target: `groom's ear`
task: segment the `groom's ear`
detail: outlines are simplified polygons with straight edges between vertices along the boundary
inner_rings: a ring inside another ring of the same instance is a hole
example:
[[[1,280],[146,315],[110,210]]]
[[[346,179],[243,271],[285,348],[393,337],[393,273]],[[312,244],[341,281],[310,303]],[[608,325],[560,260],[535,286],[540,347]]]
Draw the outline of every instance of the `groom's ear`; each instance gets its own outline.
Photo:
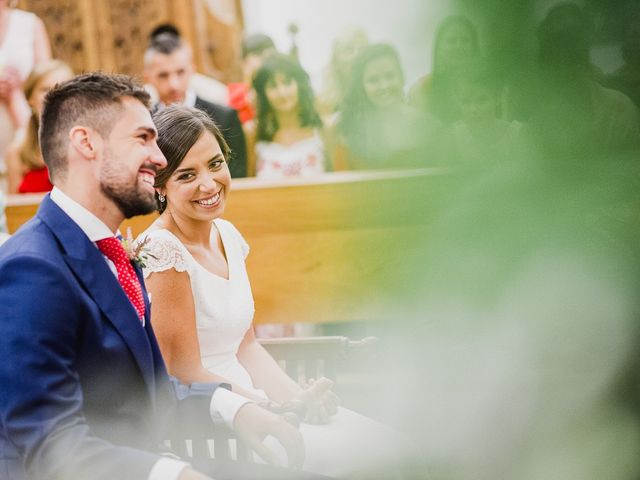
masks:
[[[91,128],[82,126],[75,126],[69,131],[70,147],[87,160],[93,160],[96,158],[98,150],[98,144],[100,143],[101,139],[98,133]]]

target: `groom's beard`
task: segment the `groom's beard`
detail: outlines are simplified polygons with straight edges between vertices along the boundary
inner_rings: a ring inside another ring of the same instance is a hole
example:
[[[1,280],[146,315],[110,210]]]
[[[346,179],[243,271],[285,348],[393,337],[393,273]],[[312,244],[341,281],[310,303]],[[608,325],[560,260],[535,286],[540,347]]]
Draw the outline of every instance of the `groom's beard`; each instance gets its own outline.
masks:
[[[153,196],[149,199],[138,196],[136,192],[129,191],[121,189],[117,186],[101,184],[101,190],[106,196],[112,200],[126,218],[130,218],[138,215],[142,215],[150,213],[156,210],[156,204]]]
[[[137,174],[133,180],[124,178],[122,173],[126,169],[119,169],[117,163],[112,161],[111,152],[106,152],[108,158],[101,172],[100,185],[101,192],[114,203],[126,218],[130,218],[139,215],[147,214],[156,210],[155,194],[147,190],[140,179]],[[144,167],[157,172],[157,167],[152,164],[145,164]]]

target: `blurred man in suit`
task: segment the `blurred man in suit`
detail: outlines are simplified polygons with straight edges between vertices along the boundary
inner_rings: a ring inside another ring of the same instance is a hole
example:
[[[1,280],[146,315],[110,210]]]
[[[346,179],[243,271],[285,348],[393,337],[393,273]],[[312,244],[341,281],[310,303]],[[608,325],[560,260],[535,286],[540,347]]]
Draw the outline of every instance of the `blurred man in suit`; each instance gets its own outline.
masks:
[[[194,71],[191,76],[189,84],[189,88],[193,89],[198,97],[211,103],[230,106],[237,110],[242,121],[241,115],[237,108],[230,103],[227,85],[213,77]],[[179,37],[183,37],[177,26],[171,23],[163,23],[156,26],[149,34],[149,42],[151,45],[158,36],[168,33]],[[146,83],[144,86],[151,95],[153,103],[157,102],[157,93],[152,85]]]
[[[197,96],[194,90],[189,87],[190,81],[195,70],[193,64],[191,47],[177,35],[168,32],[153,36],[144,57],[144,73],[145,81],[154,87],[158,95],[158,104],[153,107],[158,108],[174,103],[178,103],[197,108],[205,112],[219,127],[231,150],[231,157],[229,161],[229,168],[233,178],[245,177],[247,171],[246,144],[243,130],[236,111],[229,107],[209,102]]]

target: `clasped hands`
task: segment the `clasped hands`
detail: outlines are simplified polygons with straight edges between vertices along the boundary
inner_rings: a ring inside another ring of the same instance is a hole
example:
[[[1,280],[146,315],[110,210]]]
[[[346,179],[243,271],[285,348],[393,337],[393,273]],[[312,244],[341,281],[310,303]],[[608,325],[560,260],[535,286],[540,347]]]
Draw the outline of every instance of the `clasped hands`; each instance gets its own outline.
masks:
[[[306,423],[319,425],[329,423],[330,417],[336,414],[339,403],[339,399],[335,393],[331,391],[333,384],[332,380],[322,377],[316,381],[311,379],[306,383],[302,385],[303,389],[291,399],[282,403],[277,403],[270,400],[259,403],[260,406],[274,413],[282,415],[292,424],[297,425],[302,421]]]
[[[289,467],[298,469],[302,467],[305,454],[304,440],[298,429],[301,418],[307,423],[320,424],[327,424],[331,416],[337,413],[339,399],[331,390],[334,382],[325,378],[321,378],[315,381],[311,379],[307,384],[303,385],[303,389],[290,400],[281,404],[270,401],[259,403],[246,403],[238,412],[234,421],[234,427],[239,437],[264,460],[269,464],[279,465],[277,454],[264,444],[263,440],[269,435],[273,436],[285,449]]]
[[[331,416],[337,413],[339,399],[331,390],[333,382],[325,377],[317,380],[310,380],[307,384],[303,385],[303,389],[290,400],[281,404],[269,401],[258,404],[254,403],[247,403],[238,412],[234,421],[234,427],[239,437],[262,458],[267,462],[275,465],[279,463],[277,455],[262,442],[268,434],[275,437],[284,448],[287,454],[289,467],[301,469],[304,460],[305,450],[302,436],[297,428],[302,418],[306,423],[321,424],[327,424]]]
[[[260,404],[248,403],[239,410],[234,422],[234,427],[238,435],[251,448],[267,462],[273,464],[279,464],[277,455],[269,448],[262,443],[266,435],[273,435],[285,449],[287,453],[289,467],[296,468],[301,468],[304,460],[304,441],[297,427],[303,418],[306,423],[321,424],[329,423],[330,416],[337,414],[339,399],[331,390],[333,382],[325,377],[317,380],[310,380],[307,384],[303,385],[303,389],[290,400],[281,404],[269,401]]]
[[[301,415],[305,423],[316,424],[325,424],[329,423],[331,417],[337,413],[339,404],[339,397],[331,390],[334,384],[331,380],[322,377],[317,380],[310,379],[303,387],[304,389],[292,399],[293,404],[299,403],[306,407],[305,415]]]

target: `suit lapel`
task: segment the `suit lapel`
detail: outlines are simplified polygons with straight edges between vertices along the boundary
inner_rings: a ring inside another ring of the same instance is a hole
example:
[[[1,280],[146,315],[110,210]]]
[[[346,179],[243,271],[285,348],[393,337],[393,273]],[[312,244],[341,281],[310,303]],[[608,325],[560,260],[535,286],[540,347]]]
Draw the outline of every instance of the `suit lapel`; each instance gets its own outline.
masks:
[[[139,320],[136,312],[117,279],[99,251],[75,222],[70,219],[47,195],[43,200],[37,214],[51,230],[62,246],[65,260],[79,281],[94,300],[107,319],[120,334],[140,369],[152,399],[155,397],[155,383],[152,351],[147,335]],[[148,323],[148,304],[145,294],[145,303],[147,310],[145,316]]]

